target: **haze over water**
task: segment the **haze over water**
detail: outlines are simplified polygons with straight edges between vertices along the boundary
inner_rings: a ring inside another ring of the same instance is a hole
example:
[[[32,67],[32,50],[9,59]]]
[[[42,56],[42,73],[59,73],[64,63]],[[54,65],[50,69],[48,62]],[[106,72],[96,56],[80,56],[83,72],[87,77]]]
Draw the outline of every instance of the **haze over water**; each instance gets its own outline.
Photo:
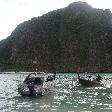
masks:
[[[112,75],[111,73],[106,74],[104,73],[100,75],[106,78],[105,79],[109,78],[107,79],[109,80],[103,80],[102,85],[101,85],[97,87],[92,87],[86,88],[79,85],[77,79],[77,74],[73,73],[68,74],[62,73],[61,74],[57,74],[56,82],[56,86],[53,92],[49,93],[42,97],[23,97],[19,95],[17,90],[18,84],[20,84],[28,74],[0,74],[0,112],[112,112],[112,83],[111,79]]]

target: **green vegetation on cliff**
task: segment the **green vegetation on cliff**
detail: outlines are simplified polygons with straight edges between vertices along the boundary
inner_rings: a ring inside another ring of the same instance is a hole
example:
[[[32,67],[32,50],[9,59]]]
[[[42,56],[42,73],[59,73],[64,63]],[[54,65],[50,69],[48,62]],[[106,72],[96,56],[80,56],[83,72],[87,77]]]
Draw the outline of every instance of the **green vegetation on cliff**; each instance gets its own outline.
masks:
[[[94,71],[98,72],[103,71],[111,71],[112,69],[111,67],[112,63],[112,15],[109,9],[104,9],[106,10],[92,8],[91,6],[84,2],[76,2],[71,4],[67,7],[50,12],[40,17],[35,17],[28,21],[26,21],[18,25],[17,27],[7,39],[1,41],[0,44],[0,69],[1,71],[8,70],[16,70],[31,71],[35,69],[36,68],[41,71],[50,71],[55,70],[59,72],[63,72],[86,71]]]

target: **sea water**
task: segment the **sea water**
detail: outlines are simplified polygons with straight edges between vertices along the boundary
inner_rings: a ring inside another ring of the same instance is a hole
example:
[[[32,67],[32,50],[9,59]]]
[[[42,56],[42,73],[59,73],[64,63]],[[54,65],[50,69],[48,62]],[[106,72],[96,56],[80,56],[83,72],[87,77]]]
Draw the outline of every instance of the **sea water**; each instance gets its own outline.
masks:
[[[22,83],[22,82],[28,74],[29,73],[24,74],[16,73],[18,74],[11,73],[13,74],[0,74],[0,112],[112,112],[112,74],[110,73],[100,73],[100,74],[103,78],[102,84],[100,86],[96,87],[84,87],[78,84],[77,74],[75,73],[58,73],[56,77],[56,85],[53,91],[48,93],[45,95],[41,97],[42,96],[32,97],[24,97],[18,94],[18,93],[17,89],[19,84]],[[97,73],[93,74],[91,75],[97,75]],[[84,74],[79,74],[82,75],[86,75]]]

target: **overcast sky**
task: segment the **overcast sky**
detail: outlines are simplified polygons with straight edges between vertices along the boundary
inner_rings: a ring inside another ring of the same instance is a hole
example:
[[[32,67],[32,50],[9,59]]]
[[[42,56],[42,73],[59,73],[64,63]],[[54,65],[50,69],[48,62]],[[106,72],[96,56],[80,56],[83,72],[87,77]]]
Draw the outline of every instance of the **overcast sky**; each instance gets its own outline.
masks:
[[[15,29],[17,25],[25,21],[29,20],[34,17],[40,16],[50,11],[65,7],[71,3],[74,2],[79,1],[83,1],[89,3],[92,7],[96,8],[105,9],[110,9],[112,13],[112,0],[0,0],[0,40],[1,40],[9,36],[14,29]]]

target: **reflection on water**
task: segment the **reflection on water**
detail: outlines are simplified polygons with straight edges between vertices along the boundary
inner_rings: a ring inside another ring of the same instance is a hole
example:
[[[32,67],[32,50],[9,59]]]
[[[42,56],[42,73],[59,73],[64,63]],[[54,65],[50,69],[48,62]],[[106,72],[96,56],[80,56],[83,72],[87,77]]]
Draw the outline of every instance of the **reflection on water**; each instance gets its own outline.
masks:
[[[0,74],[0,112],[111,112],[112,110],[112,78],[111,80],[112,75],[110,74],[101,74],[104,78],[101,86],[96,87],[92,87],[86,88],[79,85],[77,81],[77,76],[74,72],[74,74],[58,74],[56,80],[56,84],[57,82],[55,89],[52,93],[46,94],[45,96],[41,97],[23,97],[18,94],[17,89],[17,85],[25,78],[27,74],[26,75],[18,74]]]

